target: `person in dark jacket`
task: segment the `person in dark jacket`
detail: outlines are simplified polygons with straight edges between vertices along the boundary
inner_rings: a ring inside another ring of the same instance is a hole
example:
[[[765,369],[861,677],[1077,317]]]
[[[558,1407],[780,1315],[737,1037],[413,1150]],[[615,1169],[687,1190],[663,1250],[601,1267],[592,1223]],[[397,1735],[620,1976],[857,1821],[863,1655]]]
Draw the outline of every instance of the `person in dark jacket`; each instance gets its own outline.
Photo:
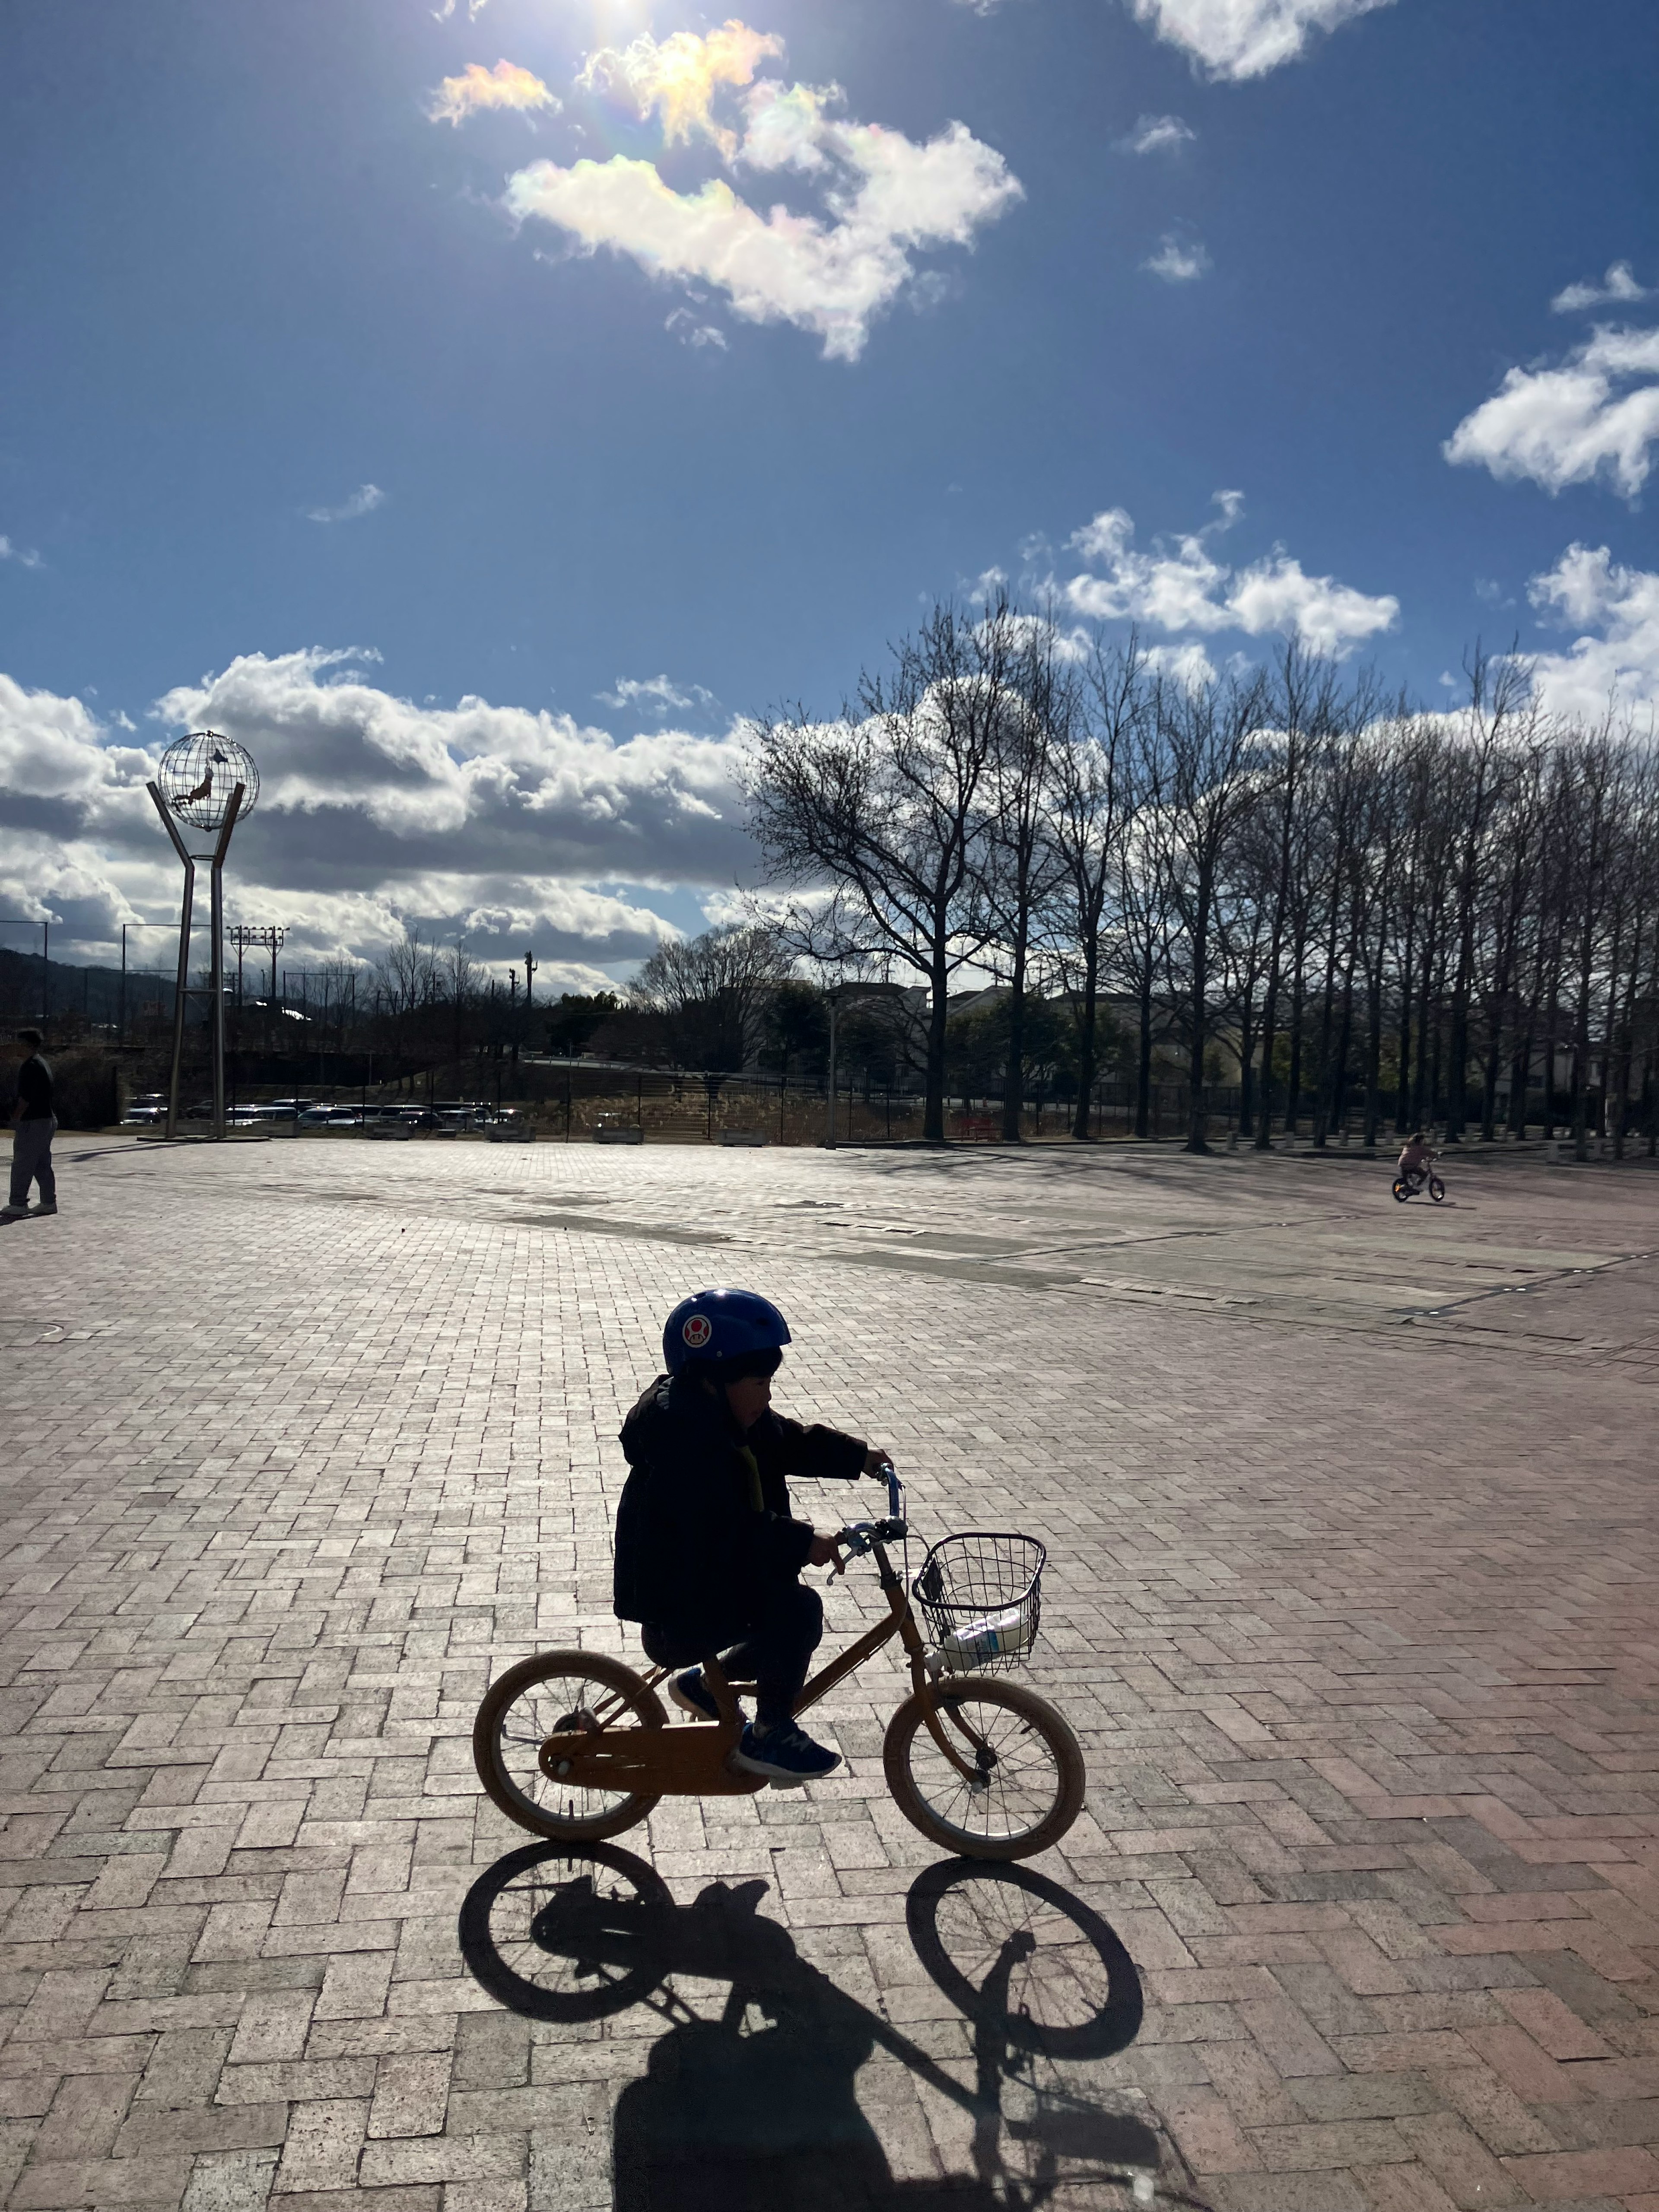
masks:
[[[41,1035],[37,1030],[27,1029],[17,1031],[15,1042],[20,1060],[16,1100],[12,1116],[15,1127],[8,1202],[0,1211],[0,1220],[9,1221],[29,1218],[28,1192],[32,1182],[38,1183],[40,1196],[35,1216],[54,1215],[58,1212],[51,1146],[58,1125],[54,1114],[52,1078],[47,1062],[40,1056]]]
[[[679,1668],[717,1651],[730,1678],[757,1680],[757,1711],[732,1757],[745,1770],[787,1784],[819,1778],[841,1762],[794,1725],[792,1711],[823,1627],[821,1598],[798,1580],[802,1567],[840,1563],[835,1539],[791,1516],[787,1478],[852,1480],[884,1467],[885,1454],[826,1426],[806,1426],[770,1411],[771,1380],[791,1335],[781,1312],[765,1298],[742,1290],[705,1290],[681,1302],[664,1326],[665,1369],[629,1412],[620,1437],[631,1469],[619,1504],[616,1533],[614,1603],[618,1618],[640,1624],[646,1653],[656,1664]],[[696,1717],[714,1719],[719,1710],[697,1664],[670,1683],[672,1699]]]

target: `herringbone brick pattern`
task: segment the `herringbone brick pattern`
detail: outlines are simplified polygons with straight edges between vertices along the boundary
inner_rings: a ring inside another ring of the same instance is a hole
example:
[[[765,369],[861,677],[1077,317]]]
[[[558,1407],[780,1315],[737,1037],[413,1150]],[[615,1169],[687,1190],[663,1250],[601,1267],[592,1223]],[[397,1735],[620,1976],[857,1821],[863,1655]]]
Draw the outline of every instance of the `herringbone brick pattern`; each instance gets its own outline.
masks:
[[[619,1413],[651,1370],[660,1316],[689,1286],[738,1273],[784,1304],[798,1337],[780,1401],[880,1438],[909,1475],[917,1528],[1029,1527],[1052,1553],[1036,1681],[1066,1708],[1089,1754],[1089,1811],[1039,1869],[1105,1916],[1138,1966],[1147,2002],[1139,2038],[1111,2057],[1011,2076],[1003,2092],[1002,2175],[1064,2207],[1127,2205],[1127,2188],[1066,2150],[1055,2109],[1139,2114],[1159,2141],[1161,2200],[1232,2212],[1429,2212],[1510,2205],[1659,2212],[1659,1796],[1650,1355],[1659,1179],[1519,1168],[1467,1179],[1459,1216],[1393,1209],[1383,1188],[1275,1161],[1187,1165],[1170,1154],[1024,1159],[296,1146],[108,1154],[64,1166],[62,1214],[0,1242],[0,1408],[7,1437],[0,1507],[0,2202],[12,2208],[600,2212],[665,2034],[719,2021],[727,1989],[695,1976],[576,2027],[505,2011],[466,1971],[455,1916],[479,1873],[523,1841],[478,1796],[467,1732],[491,1674],[536,1647],[576,1642],[629,1653],[607,1601]],[[981,2206],[984,2132],[925,2070],[972,2086],[972,2033],[906,1931],[906,1895],[934,1854],[885,1796],[879,1742],[900,1680],[878,1662],[829,1705],[850,1771],[808,1794],[671,1802],[624,1843],[687,1905],[711,1883],[766,1883],[759,1913],[883,2033],[848,2061],[890,2196],[844,2161],[845,2202]],[[1061,1261],[1060,1248],[1150,1246],[1175,1234],[1306,1241],[1308,1275],[1360,1285],[1304,1318],[1147,1300],[1152,1273]],[[1356,1322],[1369,1287],[1410,1281],[1419,1232],[1435,1322]],[[1454,1267],[1530,1284],[1492,1326],[1447,1296]],[[854,1626],[871,1591],[851,1582],[829,1601],[836,1630]]]

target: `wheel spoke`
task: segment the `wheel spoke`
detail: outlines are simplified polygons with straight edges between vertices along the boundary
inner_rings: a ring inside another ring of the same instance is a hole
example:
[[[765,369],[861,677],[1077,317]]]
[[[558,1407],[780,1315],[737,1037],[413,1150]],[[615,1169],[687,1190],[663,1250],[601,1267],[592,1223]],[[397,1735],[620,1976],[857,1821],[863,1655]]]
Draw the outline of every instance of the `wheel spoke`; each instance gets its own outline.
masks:
[[[956,1699],[945,1715],[954,1747],[981,1771],[982,1782],[975,1788],[943,1753],[922,1723],[916,1728],[908,1752],[909,1778],[923,1805],[935,1820],[964,1838],[1010,1843],[1036,1830],[1058,1803],[1063,1782],[1054,1748],[1027,1713],[983,1692]]]
[[[541,1750],[549,1737],[576,1725],[593,1728],[597,1714],[607,1715],[611,1729],[660,1725],[660,1710],[651,1692],[612,1662],[596,1658],[590,1668],[572,1655],[553,1655],[549,1671],[532,1674],[514,1691],[503,1684],[504,1700],[484,1725],[488,1739],[477,1744],[481,1771],[501,1807],[537,1832],[556,1835],[562,1828],[591,1835],[596,1823],[611,1824],[637,1802],[646,1810],[649,1802],[629,1790],[590,1786],[546,1773],[541,1766]]]

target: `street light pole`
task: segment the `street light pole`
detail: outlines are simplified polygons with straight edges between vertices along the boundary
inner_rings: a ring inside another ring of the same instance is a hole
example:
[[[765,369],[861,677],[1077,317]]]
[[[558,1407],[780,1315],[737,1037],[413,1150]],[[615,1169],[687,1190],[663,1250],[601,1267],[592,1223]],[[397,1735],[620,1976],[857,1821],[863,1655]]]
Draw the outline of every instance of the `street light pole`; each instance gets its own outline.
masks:
[[[837,1076],[837,1033],[838,987],[826,994],[830,1020],[829,1059],[828,1062],[826,1148],[834,1150],[837,1145],[836,1128],[836,1099]]]

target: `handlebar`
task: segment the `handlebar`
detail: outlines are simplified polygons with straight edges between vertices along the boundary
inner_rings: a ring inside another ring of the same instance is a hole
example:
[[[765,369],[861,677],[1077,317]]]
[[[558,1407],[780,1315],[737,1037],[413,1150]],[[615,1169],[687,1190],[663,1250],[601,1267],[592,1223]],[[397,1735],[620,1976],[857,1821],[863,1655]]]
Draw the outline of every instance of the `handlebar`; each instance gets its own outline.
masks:
[[[896,1520],[903,1519],[902,1499],[902,1487],[890,1459],[885,1459],[879,1462],[878,1472],[885,1480],[888,1492],[890,1516]]]
[[[908,1533],[903,1510],[903,1487],[890,1459],[882,1461],[877,1471],[885,1480],[890,1511],[887,1517],[876,1521],[861,1521],[840,1528],[835,1540],[851,1558],[867,1554],[872,1543],[902,1540]]]

